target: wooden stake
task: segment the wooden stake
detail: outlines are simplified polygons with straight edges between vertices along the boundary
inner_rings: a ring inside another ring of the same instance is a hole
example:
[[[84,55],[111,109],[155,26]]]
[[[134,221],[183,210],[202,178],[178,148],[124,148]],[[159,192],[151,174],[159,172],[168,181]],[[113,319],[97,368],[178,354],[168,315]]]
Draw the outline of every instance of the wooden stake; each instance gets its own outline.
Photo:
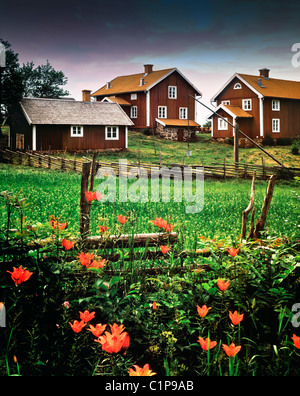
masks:
[[[246,228],[248,215],[252,209],[253,207],[254,201],[255,187],[256,171],[254,171],[253,174],[252,182],[251,187],[250,201],[248,206],[242,213],[242,221],[241,238],[244,239],[246,235]]]
[[[271,201],[273,194],[276,179],[276,175],[272,175],[269,180],[268,186],[266,194],[262,208],[260,217],[256,222],[254,233],[254,238],[260,238],[260,234],[261,232],[264,228],[267,217],[268,211]]]
[[[81,186],[80,209],[80,233],[83,238],[84,238],[88,235],[89,231],[90,215],[90,210],[91,206],[90,202],[87,201],[86,196],[85,194],[88,189],[88,181],[90,173],[91,163],[89,162],[84,162],[82,168]]]

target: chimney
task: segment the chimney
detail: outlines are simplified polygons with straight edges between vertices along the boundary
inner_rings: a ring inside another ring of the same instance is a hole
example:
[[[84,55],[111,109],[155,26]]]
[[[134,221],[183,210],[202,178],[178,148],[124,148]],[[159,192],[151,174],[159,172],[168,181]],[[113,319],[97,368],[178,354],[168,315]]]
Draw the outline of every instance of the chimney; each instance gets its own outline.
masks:
[[[144,72],[145,76],[149,74],[153,71],[153,65],[151,64],[145,64],[144,67]]]
[[[86,102],[90,102],[91,100],[91,90],[82,90],[82,101]]]
[[[142,78],[140,80],[140,86],[143,86],[145,84],[145,80],[146,79]]]
[[[111,88],[111,82],[107,82],[107,89]]]
[[[263,68],[259,70],[260,74],[260,77],[262,77],[266,79],[269,79],[269,75],[270,69],[266,68]]]

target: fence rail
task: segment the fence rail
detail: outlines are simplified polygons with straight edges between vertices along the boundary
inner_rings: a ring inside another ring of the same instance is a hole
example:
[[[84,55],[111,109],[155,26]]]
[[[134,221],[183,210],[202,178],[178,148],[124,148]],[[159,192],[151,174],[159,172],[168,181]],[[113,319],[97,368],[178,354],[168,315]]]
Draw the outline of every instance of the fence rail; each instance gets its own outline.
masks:
[[[291,167],[273,166],[265,165],[262,160],[262,165],[256,164],[241,163],[235,164],[230,164],[225,161],[222,163],[213,163],[210,165],[197,164],[189,165],[192,169],[192,173],[194,176],[204,168],[204,178],[218,178],[222,179],[233,178],[251,178],[255,169],[257,179],[267,179],[272,175],[276,175],[277,179],[288,179],[296,176],[300,176],[300,168]],[[84,162],[92,162],[91,158],[84,157],[76,158],[76,153],[73,159],[63,157],[56,157],[45,153],[17,151],[6,149],[1,152],[2,156],[11,163],[27,165],[33,167],[51,169],[55,170],[76,172],[81,174]],[[169,168],[170,169],[176,167],[182,170],[188,165],[181,163],[167,163],[161,162],[145,163],[140,161],[128,163],[128,170],[132,167],[142,167],[149,173],[153,167],[157,166]],[[96,161],[96,169],[103,167],[109,167],[115,170],[117,176],[121,168],[119,162],[108,162]]]

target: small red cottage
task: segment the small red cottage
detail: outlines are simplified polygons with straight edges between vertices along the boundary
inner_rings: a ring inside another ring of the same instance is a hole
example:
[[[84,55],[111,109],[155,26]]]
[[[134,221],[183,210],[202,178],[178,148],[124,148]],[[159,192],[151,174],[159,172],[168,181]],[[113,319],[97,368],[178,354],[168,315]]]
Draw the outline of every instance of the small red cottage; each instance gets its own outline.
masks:
[[[152,128],[163,137],[173,138],[177,139],[177,135],[173,131],[179,131],[178,138],[182,136],[186,137],[188,132],[200,127],[195,121],[196,117],[196,111],[195,100],[189,96],[202,97],[201,93],[177,68],[173,68],[161,70],[153,71],[153,65],[148,64],[144,66],[144,72],[136,74],[117,77],[95,92],[91,95],[98,101],[107,102],[116,102],[121,106],[134,123],[134,128],[142,130]],[[170,124],[172,127],[172,133],[168,133]],[[163,129],[166,124],[168,131]],[[187,128],[189,122],[191,129]]]
[[[10,147],[18,149],[43,150],[62,150],[73,151],[119,149],[126,149],[128,138],[128,127],[134,124],[117,103],[111,103],[76,101],[72,99],[25,98],[12,110],[10,126],[11,126]]]
[[[264,68],[259,70],[259,76],[235,73],[210,101],[216,105],[216,112],[233,124],[238,123],[241,130],[254,140],[262,140],[264,137],[269,136],[275,139],[280,138],[293,138],[300,134],[300,82],[269,78],[269,69]],[[212,138],[224,138],[233,136],[233,128],[217,115],[213,115],[208,118],[212,119]]]

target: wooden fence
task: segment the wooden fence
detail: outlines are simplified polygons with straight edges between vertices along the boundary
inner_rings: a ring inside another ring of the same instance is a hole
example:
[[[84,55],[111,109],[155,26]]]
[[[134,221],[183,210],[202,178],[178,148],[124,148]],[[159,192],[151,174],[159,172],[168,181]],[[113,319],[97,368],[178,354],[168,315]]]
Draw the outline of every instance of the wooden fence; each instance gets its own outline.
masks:
[[[300,168],[296,168],[277,166],[269,166],[264,164],[263,159],[261,165],[257,164],[249,164],[245,162],[236,164],[227,163],[225,159],[223,163],[212,163],[211,165],[197,164],[190,165],[193,176],[204,169],[204,178],[218,178],[222,179],[233,178],[252,178],[253,172],[256,171],[256,178],[266,180],[272,175],[276,175],[276,179],[290,179],[296,176],[300,176]],[[92,162],[92,158],[82,157],[76,157],[76,153],[73,159],[63,157],[57,157],[43,153],[35,152],[30,152],[14,151],[6,149],[1,152],[3,157],[11,163],[27,165],[34,167],[76,172],[81,174],[84,162]],[[139,161],[134,163],[132,162],[127,164],[128,168],[140,166],[150,174],[152,168],[159,166],[171,169],[175,167],[183,170],[188,165],[181,163],[174,163],[154,162],[150,164]],[[113,168],[117,175],[119,174],[120,166],[119,162],[106,162],[96,161],[96,170],[102,167],[108,167]]]

